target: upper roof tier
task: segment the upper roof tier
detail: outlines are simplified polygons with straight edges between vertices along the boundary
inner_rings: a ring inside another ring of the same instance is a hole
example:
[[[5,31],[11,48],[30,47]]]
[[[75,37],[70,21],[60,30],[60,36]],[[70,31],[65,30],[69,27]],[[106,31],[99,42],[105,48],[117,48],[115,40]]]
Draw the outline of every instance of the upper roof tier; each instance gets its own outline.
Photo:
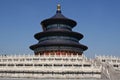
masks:
[[[46,19],[41,22],[41,24],[43,27],[47,27],[48,25],[57,24],[63,24],[68,25],[72,27],[76,26],[77,22],[76,24],[76,21],[73,20],[65,17],[61,12],[61,8],[59,7],[61,7],[59,3],[57,6],[57,10],[55,15],[53,17]]]

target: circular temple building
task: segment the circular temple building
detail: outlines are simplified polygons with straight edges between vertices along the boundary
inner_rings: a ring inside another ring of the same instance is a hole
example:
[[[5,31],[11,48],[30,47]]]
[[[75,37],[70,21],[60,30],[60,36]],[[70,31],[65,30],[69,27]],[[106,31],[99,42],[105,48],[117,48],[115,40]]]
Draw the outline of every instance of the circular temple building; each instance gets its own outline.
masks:
[[[72,31],[72,28],[76,26],[77,22],[73,20],[65,17],[61,12],[61,8],[59,7],[61,7],[58,3],[57,8],[57,10],[55,15],[53,17],[43,20],[41,23],[43,30],[43,32],[40,32],[34,35],[34,36],[38,41],[38,43],[31,46],[30,45],[30,49],[32,49],[34,51],[35,55],[82,55],[83,51],[87,50],[88,48],[88,47],[84,45],[79,43],[79,39],[80,41],[83,37],[84,36],[80,33]]]

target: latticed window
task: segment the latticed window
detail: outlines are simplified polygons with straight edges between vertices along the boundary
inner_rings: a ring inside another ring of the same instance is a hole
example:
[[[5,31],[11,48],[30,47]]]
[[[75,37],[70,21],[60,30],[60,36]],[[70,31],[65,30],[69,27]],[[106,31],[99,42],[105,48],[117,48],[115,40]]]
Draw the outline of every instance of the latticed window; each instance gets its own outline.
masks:
[[[62,28],[71,30],[71,27],[67,25],[63,24],[53,24],[48,26],[47,25],[47,29],[56,28]]]

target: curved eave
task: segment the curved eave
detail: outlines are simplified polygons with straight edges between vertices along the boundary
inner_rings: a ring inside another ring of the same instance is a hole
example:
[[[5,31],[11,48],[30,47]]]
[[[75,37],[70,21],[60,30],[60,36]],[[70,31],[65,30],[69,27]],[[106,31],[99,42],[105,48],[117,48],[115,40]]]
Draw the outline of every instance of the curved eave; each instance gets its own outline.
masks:
[[[51,46],[66,46],[79,48],[83,50],[84,51],[88,49],[88,47],[84,45],[80,44],[74,44],[62,43],[52,43],[42,44],[38,43],[40,44],[37,44],[30,46],[30,49],[34,50],[35,49],[40,47],[44,47],[48,46],[46,47]]]
[[[43,37],[54,36],[69,36],[77,38],[79,40],[83,38],[83,35],[79,33],[75,32],[65,31],[48,31],[46,32],[41,32],[34,35],[34,37],[38,40]]]
[[[68,25],[72,27],[76,26],[77,23],[73,20],[65,18],[51,18],[49,19],[43,20],[41,23],[42,26],[45,27],[52,24],[64,24]]]

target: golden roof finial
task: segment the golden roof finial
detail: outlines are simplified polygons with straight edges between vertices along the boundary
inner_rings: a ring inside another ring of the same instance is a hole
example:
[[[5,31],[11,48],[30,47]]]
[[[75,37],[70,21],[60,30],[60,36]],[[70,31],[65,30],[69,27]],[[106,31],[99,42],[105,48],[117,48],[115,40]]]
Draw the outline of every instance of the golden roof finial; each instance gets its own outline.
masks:
[[[61,11],[61,7],[59,3],[57,6],[57,11]]]

